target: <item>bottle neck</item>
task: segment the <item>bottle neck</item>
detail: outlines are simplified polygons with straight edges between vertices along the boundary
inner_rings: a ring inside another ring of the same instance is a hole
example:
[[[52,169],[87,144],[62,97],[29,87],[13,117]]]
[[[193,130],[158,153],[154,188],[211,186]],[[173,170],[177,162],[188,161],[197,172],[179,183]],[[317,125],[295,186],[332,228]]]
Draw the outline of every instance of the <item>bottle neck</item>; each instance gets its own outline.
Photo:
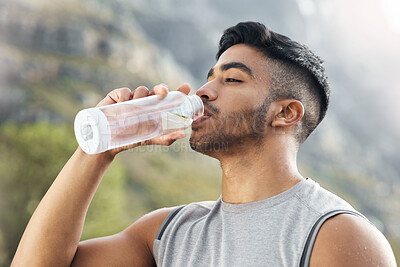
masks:
[[[203,116],[204,112],[204,107],[203,102],[200,97],[196,95],[191,95],[193,96],[188,96],[188,98],[192,106],[193,110],[193,115],[192,119],[195,120],[200,117]]]

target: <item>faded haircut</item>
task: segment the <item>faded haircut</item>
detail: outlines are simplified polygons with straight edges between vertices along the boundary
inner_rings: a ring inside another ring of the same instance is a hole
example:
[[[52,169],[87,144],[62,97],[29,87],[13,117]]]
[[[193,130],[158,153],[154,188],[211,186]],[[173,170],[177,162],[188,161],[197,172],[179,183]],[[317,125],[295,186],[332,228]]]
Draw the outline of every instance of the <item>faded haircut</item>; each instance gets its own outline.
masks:
[[[219,49],[216,56],[217,60],[229,48],[237,44],[245,44],[258,50],[263,53],[267,60],[269,68],[270,81],[269,88],[270,93],[268,96],[272,101],[283,98],[290,99],[295,99],[299,101],[304,105],[305,113],[298,125],[296,132],[296,139],[299,145],[303,143],[325,116],[329,102],[329,87],[322,60],[316,55],[306,46],[294,41],[283,35],[273,32],[260,23],[256,22],[242,22],[225,30],[219,42]]]

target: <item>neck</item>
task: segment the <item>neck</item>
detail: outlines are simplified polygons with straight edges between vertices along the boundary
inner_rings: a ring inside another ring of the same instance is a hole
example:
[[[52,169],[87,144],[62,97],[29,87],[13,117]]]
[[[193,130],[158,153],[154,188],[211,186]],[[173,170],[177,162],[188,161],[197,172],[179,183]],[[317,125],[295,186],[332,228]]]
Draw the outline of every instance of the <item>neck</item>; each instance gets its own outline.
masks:
[[[242,150],[241,153],[226,154],[219,157],[221,164],[223,173],[222,180],[222,197],[225,202],[234,203],[243,203],[256,201],[268,198],[274,196],[287,190],[299,182],[304,179],[297,170],[296,158],[297,154],[297,149],[287,142],[283,140],[271,140],[264,143],[260,146],[247,146],[247,150]]]

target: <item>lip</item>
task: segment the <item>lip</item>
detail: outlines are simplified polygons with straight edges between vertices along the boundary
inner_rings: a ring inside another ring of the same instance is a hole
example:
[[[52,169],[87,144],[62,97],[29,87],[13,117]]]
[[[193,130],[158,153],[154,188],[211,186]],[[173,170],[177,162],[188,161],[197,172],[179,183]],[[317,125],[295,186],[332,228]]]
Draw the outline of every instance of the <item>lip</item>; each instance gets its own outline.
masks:
[[[208,106],[205,106],[203,116],[201,116],[195,120],[193,121],[192,126],[196,126],[206,120],[207,120],[212,117],[213,114],[211,113],[207,107]]]
[[[200,123],[210,118],[211,116],[212,115],[205,114],[204,115],[198,118],[194,121],[193,121],[192,125],[195,125]]]

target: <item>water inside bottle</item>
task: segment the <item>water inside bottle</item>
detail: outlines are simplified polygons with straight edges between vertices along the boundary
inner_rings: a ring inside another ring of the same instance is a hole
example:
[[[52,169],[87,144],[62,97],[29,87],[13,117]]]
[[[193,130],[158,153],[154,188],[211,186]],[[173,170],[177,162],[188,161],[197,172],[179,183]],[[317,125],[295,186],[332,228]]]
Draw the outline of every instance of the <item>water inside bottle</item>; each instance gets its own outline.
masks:
[[[111,147],[117,147],[131,144],[154,138],[163,135],[188,128],[192,124],[192,119],[182,115],[170,112],[163,112],[161,113],[154,113],[125,119],[123,124],[121,121],[114,123],[119,123],[119,127],[111,127]],[[113,120],[109,118],[109,123],[113,123]]]
[[[164,112],[162,115],[162,122],[163,134],[167,134],[178,130],[183,130],[187,128],[191,125],[192,121],[192,119],[186,116],[179,114],[178,114],[171,112]]]

